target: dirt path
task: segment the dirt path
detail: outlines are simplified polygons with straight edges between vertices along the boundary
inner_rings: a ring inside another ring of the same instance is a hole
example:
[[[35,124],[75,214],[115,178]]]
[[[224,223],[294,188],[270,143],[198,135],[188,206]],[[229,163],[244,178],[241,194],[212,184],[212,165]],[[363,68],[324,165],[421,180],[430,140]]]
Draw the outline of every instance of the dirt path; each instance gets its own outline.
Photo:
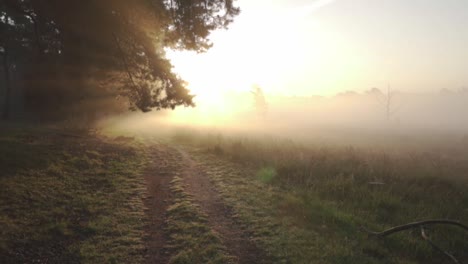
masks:
[[[220,235],[230,255],[236,259],[238,263],[269,263],[266,259],[265,255],[249,238],[249,237],[232,218],[232,213],[230,209],[223,204],[221,197],[207,176],[194,160],[192,160],[188,153],[181,148],[176,148],[182,157],[184,168],[182,171],[182,177],[187,187],[187,191],[191,194],[196,202],[200,205],[203,212],[208,216],[208,220],[210,227]]]
[[[177,175],[183,179],[184,186],[186,186],[186,192],[193,196],[194,202],[199,205],[203,213],[207,215],[209,227],[219,234],[225,247],[227,248],[229,255],[235,258],[236,262],[241,263],[267,263],[265,256],[249,238],[249,237],[232,218],[231,210],[224,205],[220,196],[217,192],[207,176],[199,166],[191,159],[190,155],[181,148],[175,148],[161,144],[152,146],[151,153],[151,162],[147,169],[145,177],[148,188],[148,196],[144,203],[148,209],[147,213],[150,219],[150,223],[147,229],[148,238],[147,245],[147,263],[157,263],[159,264],[168,263],[171,252],[165,247],[168,245],[169,239],[164,231],[166,218],[166,211],[173,198],[170,189],[171,180]]]
[[[168,263],[170,256],[170,254],[166,248],[168,240],[168,238],[164,231],[167,207],[169,206],[172,196],[169,186],[176,170],[175,165],[177,162],[172,151],[164,145],[157,145],[152,148],[150,153],[151,161],[146,171],[145,175],[148,191],[148,196],[144,203],[148,209],[148,215],[150,219],[150,223],[147,229],[147,234],[149,235],[147,243],[147,263],[156,264]]]

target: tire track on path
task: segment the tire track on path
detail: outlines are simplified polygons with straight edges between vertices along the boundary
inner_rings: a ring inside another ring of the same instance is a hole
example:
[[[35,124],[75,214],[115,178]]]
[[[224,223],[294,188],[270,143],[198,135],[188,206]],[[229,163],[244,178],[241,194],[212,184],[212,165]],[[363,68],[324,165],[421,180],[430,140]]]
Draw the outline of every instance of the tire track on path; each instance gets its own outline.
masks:
[[[181,148],[177,146],[176,150],[181,156],[184,167],[181,172],[181,176],[187,188],[186,189],[193,197],[195,201],[201,206],[201,210],[208,216],[208,221],[211,228],[219,234],[230,255],[239,263],[243,264],[256,263],[270,263],[267,259],[266,254],[253,243],[249,237],[233,219],[231,209],[224,204],[221,197],[207,176],[194,160],[191,159],[190,155]]]
[[[168,263],[170,256],[170,252],[166,247],[168,244],[169,238],[164,230],[166,218],[166,211],[173,198],[170,189],[170,183],[177,171],[177,163],[172,150],[162,144],[152,145],[149,151],[151,160],[149,165],[146,170],[145,175],[147,186],[148,195],[145,200],[145,204],[150,222],[146,231],[148,235],[146,245],[147,250],[146,259],[146,263],[153,264],[161,264]]]

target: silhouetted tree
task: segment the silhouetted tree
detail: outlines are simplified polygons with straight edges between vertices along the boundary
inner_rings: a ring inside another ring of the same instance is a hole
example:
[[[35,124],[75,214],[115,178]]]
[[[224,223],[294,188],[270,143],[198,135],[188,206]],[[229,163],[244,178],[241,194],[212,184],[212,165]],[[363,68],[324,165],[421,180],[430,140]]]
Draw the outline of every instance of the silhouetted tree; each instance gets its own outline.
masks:
[[[71,105],[90,98],[115,97],[127,98],[132,110],[150,111],[151,109],[174,108],[178,105],[193,105],[192,98],[182,79],[172,72],[172,66],[165,56],[165,48],[183,49],[203,52],[210,48],[209,33],[216,29],[227,27],[240,10],[232,5],[234,0],[131,0],[3,0],[0,7],[0,49],[3,57],[10,61],[10,46],[17,46],[6,42],[12,36],[23,41],[29,50],[20,54],[21,60],[26,62],[22,68],[22,84],[26,89],[28,105],[34,109],[48,109],[57,112],[57,107]]]

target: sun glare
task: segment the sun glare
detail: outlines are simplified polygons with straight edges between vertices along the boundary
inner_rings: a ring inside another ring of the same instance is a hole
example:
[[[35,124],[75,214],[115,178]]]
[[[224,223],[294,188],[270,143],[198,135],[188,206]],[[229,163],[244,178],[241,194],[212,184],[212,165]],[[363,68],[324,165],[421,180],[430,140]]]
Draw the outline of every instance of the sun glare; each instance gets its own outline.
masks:
[[[194,96],[198,108],[208,108],[216,111],[203,113],[207,115],[214,115],[227,114],[238,111],[245,107],[246,102],[239,102],[239,97],[232,94],[248,94],[253,85],[260,85],[266,94],[285,92],[283,83],[289,78],[293,78],[293,73],[303,64],[300,63],[302,50],[301,41],[291,41],[297,39],[295,31],[281,28],[282,33],[278,36],[277,32],[270,28],[260,26],[260,29],[248,31],[249,37],[237,37],[235,29],[233,35],[229,35],[228,32],[220,32],[215,36],[218,40],[215,47],[206,54],[198,54],[191,52],[167,51],[167,55],[174,65],[174,71],[189,83],[188,87]]]
[[[260,85],[266,94],[279,94],[286,95],[310,93],[304,86],[305,79],[316,78],[323,76],[320,70],[324,63],[329,44],[318,39],[324,31],[316,21],[306,23],[307,15],[323,5],[331,3],[333,1],[319,1],[320,6],[313,5],[307,8],[291,9],[285,19],[278,20],[278,13],[283,10],[267,10],[260,21],[256,13],[243,13],[236,21],[229,30],[214,32],[210,38],[215,45],[207,53],[199,54],[192,52],[186,52],[167,50],[167,55],[174,66],[174,71],[190,84],[190,90],[196,95],[198,104],[207,103],[212,104],[214,100],[220,99],[220,95],[229,91],[248,92],[254,84]],[[294,85],[295,93],[291,92],[291,85]],[[302,91],[296,91],[302,87]]]
[[[259,21],[256,13],[243,13],[232,26],[229,30],[214,32],[211,37],[214,45],[208,52],[201,54],[196,53],[167,50],[167,56],[174,65],[174,71],[189,83],[188,87],[195,97],[196,109],[176,111],[179,118],[185,117],[189,122],[195,120],[221,120],[252,107],[252,98],[249,92],[254,85],[259,85],[266,95],[306,96],[316,94],[324,94],[323,90],[341,83],[349,82],[350,78],[345,70],[350,67],[360,71],[362,67],[348,66],[355,61],[351,55],[354,51],[346,45],[340,45],[341,41],[333,32],[329,32],[309,15],[319,9],[334,2],[330,0],[324,0],[303,8],[290,9],[282,20],[277,19],[279,14],[285,10],[268,10]]]
[[[173,61],[174,69],[182,78],[188,82],[188,88],[194,97],[196,108],[182,108],[176,109],[173,114],[173,121],[178,122],[204,124],[214,124],[225,121],[237,113],[244,111],[251,104],[251,100],[249,92],[253,84],[256,83],[253,72],[244,71],[241,65],[235,63],[234,58],[227,58],[230,54],[220,53],[216,51],[204,54],[198,54],[187,52],[178,52],[168,51],[168,57]],[[225,63],[228,61],[234,62],[232,63]]]

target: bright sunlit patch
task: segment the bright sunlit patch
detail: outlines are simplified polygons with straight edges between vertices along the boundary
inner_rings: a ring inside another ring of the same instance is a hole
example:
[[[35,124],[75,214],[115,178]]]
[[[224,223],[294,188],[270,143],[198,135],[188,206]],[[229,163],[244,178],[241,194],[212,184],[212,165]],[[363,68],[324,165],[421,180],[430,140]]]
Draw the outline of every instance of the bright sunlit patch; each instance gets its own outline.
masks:
[[[183,122],[212,123],[222,122],[237,114],[252,111],[252,95],[250,91],[253,85],[259,85],[266,95],[300,95],[317,93],[317,87],[324,84],[323,78],[328,78],[332,80],[340,80],[340,76],[327,74],[323,69],[337,68],[340,63],[330,63],[330,54],[338,54],[339,52],[330,52],[330,47],[337,47],[327,42],[321,41],[321,37],[332,39],[334,43],[340,43],[332,37],[321,34],[324,32],[318,23],[309,21],[309,16],[317,10],[334,2],[333,0],[318,0],[309,5],[291,9],[284,14],[284,10],[272,8],[262,12],[262,19],[258,19],[258,13],[246,11],[239,16],[229,30],[214,32],[211,37],[215,46],[206,53],[200,54],[194,52],[166,50],[167,56],[174,66],[173,70],[189,83],[188,87],[195,98],[196,108],[176,110],[174,114],[174,119]],[[341,56],[336,60],[342,60],[346,56]],[[310,85],[305,84],[306,77]],[[311,81],[315,87],[310,86]]]
[[[176,123],[189,124],[206,125],[215,126],[225,124],[225,122],[231,121],[236,116],[244,112],[247,112],[251,110],[251,99],[249,93],[232,91],[220,89],[200,88],[192,88],[188,87],[195,96],[194,100],[196,105],[196,108],[179,108],[172,112],[172,121]]]
[[[239,38],[252,41],[238,41],[234,48],[232,43],[224,47],[222,42],[233,41],[232,37],[220,38],[220,48],[215,47],[206,54],[198,54],[190,52],[181,52],[167,51],[167,55],[174,65],[174,71],[189,83],[188,88],[195,97],[196,108],[177,109],[172,116],[176,122],[213,124],[220,123],[231,118],[235,115],[253,111],[251,90],[254,85],[259,85],[266,94],[281,92],[285,94],[286,89],[285,80],[292,77],[301,65],[300,42],[293,42],[295,31],[290,29],[288,34],[285,29],[283,34],[279,39],[273,29],[265,29],[261,35],[256,31],[247,32],[250,36]]]

